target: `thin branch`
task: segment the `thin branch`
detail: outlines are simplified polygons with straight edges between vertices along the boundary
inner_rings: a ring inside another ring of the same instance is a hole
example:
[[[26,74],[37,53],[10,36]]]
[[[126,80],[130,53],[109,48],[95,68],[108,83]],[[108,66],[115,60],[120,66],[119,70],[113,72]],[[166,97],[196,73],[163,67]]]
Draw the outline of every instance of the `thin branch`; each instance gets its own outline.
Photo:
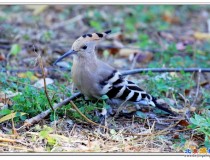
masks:
[[[42,74],[44,82],[44,88],[45,94],[47,98],[49,104],[52,110],[54,111],[52,104],[47,91],[46,79],[45,74],[43,63],[42,59],[39,53],[38,58],[39,63],[41,70],[42,68]]]
[[[25,120],[25,122],[24,126],[20,127],[23,128],[21,127],[32,125],[39,122],[39,121],[43,119],[50,114],[51,110],[52,109],[49,109],[37,115],[36,116],[29,119]],[[79,91],[78,93],[76,93],[70,97],[59,103],[53,106],[53,109],[56,110],[58,108],[60,108],[64,105],[68,104],[70,101],[80,97],[82,95]]]
[[[199,70],[198,74],[197,83],[196,94],[193,102],[189,108],[195,107],[194,106],[198,97],[200,85],[200,76],[201,70]]]
[[[210,68],[139,68],[141,69],[136,69],[125,71],[121,71],[122,75],[128,75],[140,73],[147,72],[183,72],[181,71],[188,72],[199,72],[199,70],[202,72],[210,72]]]
[[[138,68],[140,69],[134,69],[125,71],[121,71],[122,74],[125,75],[129,75],[141,73],[146,72],[182,72],[180,71],[189,72],[199,72],[199,69],[202,71],[200,72],[210,72],[210,68]],[[13,69],[11,70],[1,69],[0,72],[5,72],[7,71],[15,73],[31,71],[31,72],[42,71],[42,70],[37,68],[35,69]],[[57,67],[56,68],[52,67],[46,67],[47,70],[53,72],[58,71],[56,70],[66,71],[70,71],[70,69],[63,68]]]
[[[31,72],[40,72],[43,70],[39,68],[29,69],[31,68],[16,69],[8,69],[2,68],[1,67],[0,72],[4,72],[17,73],[21,73],[30,71]],[[70,69],[66,68],[56,67],[58,68],[50,67],[45,67],[45,69],[46,69],[50,72],[54,72],[58,70],[65,71],[70,71]]]
[[[19,140],[12,139],[8,138],[4,138],[0,137],[0,142],[5,142],[16,143],[20,143],[20,144],[28,146],[28,145],[24,143]]]

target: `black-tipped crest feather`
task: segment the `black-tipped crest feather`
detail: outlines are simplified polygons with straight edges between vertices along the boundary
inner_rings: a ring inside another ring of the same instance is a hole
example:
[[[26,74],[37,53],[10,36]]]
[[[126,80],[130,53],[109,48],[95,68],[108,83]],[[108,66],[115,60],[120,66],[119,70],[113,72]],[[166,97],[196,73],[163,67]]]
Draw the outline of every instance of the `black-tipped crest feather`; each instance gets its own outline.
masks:
[[[104,33],[109,34],[111,33],[111,30],[107,30],[109,31],[105,31]]]

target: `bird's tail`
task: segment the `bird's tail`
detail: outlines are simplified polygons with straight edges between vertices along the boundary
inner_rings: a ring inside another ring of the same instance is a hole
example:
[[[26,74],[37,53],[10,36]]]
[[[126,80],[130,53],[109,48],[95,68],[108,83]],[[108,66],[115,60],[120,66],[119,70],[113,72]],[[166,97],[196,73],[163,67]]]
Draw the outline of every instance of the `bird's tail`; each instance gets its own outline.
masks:
[[[157,103],[156,98],[152,97],[152,102],[156,105],[154,106],[170,114],[174,115],[174,113],[167,108],[166,108],[161,105]]]
[[[111,98],[115,98],[127,101],[132,102],[136,104],[150,105],[157,108],[162,110],[170,114],[174,115],[174,113],[167,108],[163,107],[162,105],[158,104],[156,98],[147,93],[143,90],[133,83],[128,81],[128,84],[125,88],[121,94],[119,94],[120,89],[118,87],[114,87],[106,94]],[[114,95],[116,90],[117,92],[118,90],[117,94],[118,92],[119,96],[110,97],[113,93]],[[129,82],[132,85],[130,86],[129,87]]]
[[[156,98],[147,93],[134,83],[130,81],[126,80],[122,77],[120,73],[115,70],[113,72],[105,81],[101,82],[102,87],[103,85],[102,94],[106,94],[110,99],[119,99],[125,101],[132,102],[138,104],[151,105],[160,109],[171,114],[173,114],[173,112],[157,103]]]

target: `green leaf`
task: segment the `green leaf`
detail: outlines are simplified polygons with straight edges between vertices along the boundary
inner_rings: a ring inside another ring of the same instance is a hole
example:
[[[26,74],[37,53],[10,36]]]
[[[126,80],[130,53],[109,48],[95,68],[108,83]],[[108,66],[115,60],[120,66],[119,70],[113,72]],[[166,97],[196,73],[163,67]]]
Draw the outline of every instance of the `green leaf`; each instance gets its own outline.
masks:
[[[13,44],[11,48],[10,53],[13,55],[17,55],[21,50],[21,46],[18,44]]]
[[[56,141],[55,139],[49,136],[48,135],[47,140],[48,144],[51,145],[55,145]]]
[[[198,123],[203,123],[205,120],[203,117],[197,114],[195,114],[195,119],[197,122]]]
[[[195,118],[190,118],[190,122],[196,125],[198,125],[197,120],[196,122]]]
[[[136,114],[138,117],[145,119],[147,118],[146,114],[140,111],[137,111]]]
[[[210,140],[208,136],[206,134],[204,143],[205,147],[210,148]]]
[[[41,130],[43,131],[40,131],[40,136],[44,138],[46,138],[48,136],[49,132],[45,130]]]
[[[11,113],[11,110],[7,109],[3,109],[0,111],[0,115],[3,115],[1,116],[6,115]]]
[[[110,98],[106,95],[104,95],[100,98],[103,100],[109,99]]]
[[[104,58],[108,58],[110,54],[108,51],[109,50],[104,50],[103,53]]]
[[[91,27],[93,27],[98,30],[100,31],[101,30],[101,26],[99,22],[91,20],[90,23]]]
[[[116,135],[118,133],[113,129],[111,129],[110,132],[112,135]]]
[[[210,109],[210,105],[204,107],[207,109]]]

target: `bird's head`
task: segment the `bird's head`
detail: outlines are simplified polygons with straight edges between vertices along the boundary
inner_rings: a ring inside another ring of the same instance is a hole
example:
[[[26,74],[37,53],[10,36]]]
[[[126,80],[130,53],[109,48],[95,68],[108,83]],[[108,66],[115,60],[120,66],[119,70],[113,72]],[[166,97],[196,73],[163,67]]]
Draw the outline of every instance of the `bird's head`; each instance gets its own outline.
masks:
[[[106,37],[107,34],[111,33],[111,30],[101,33],[98,33],[86,34],[82,36],[79,37],[72,45],[71,49],[68,51],[62,56],[54,62],[54,64],[58,63],[60,61],[64,58],[68,56],[73,54],[77,56],[84,56],[88,55],[90,56],[91,52],[92,54],[98,41],[105,37]]]

